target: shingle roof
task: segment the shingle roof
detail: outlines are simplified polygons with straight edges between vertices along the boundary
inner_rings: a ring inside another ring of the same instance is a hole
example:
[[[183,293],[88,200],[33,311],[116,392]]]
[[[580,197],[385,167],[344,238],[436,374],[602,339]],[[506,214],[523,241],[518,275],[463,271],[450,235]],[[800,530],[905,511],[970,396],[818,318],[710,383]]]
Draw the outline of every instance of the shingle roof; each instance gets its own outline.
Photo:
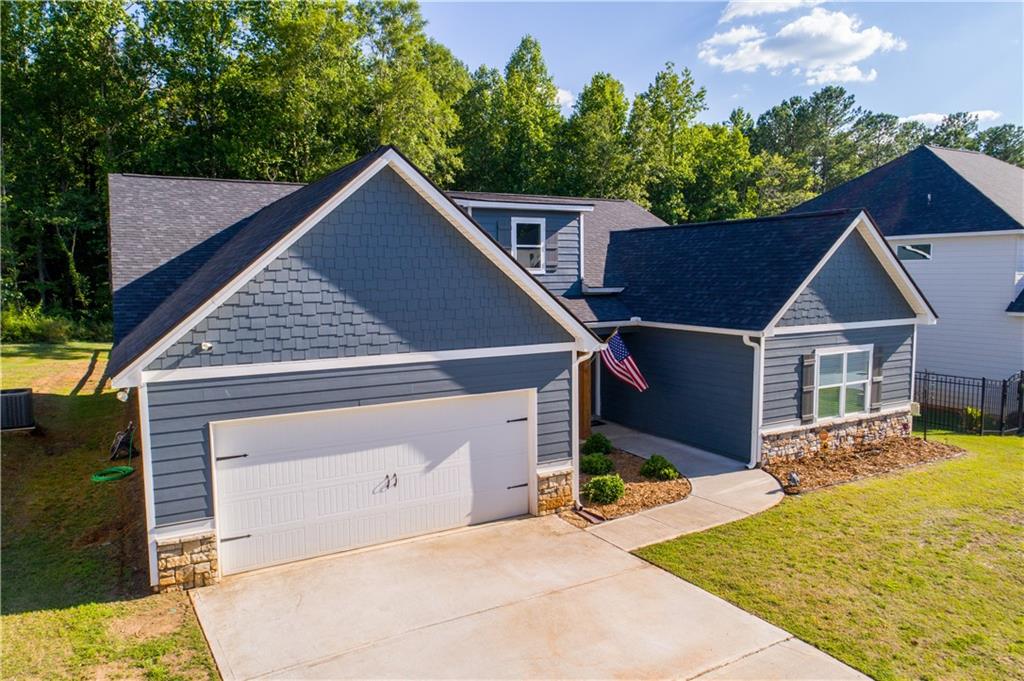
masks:
[[[755,331],[765,328],[858,215],[859,208],[763,218],[621,231],[610,234],[609,267],[605,277],[609,285],[626,285],[625,290],[616,297],[633,314],[647,321]]]
[[[1024,314],[1024,289],[1022,289],[1015,299],[1012,301],[1006,309],[1006,312]]]
[[[253,213],[270,203],[299,189],[299,184],[189,178],[128,174],[113,174],[108,176],[111,274],[115,316],[114,341],[118,342],[206,261]]]
[[[867,208],[885,236],[971,232],[1024,229],[1024,170],[981,153],[930,146],[922,146],[894,160],[792,209],[792,213],[862,206]]]
[[[464,199],[485,201],[585,205],[593,206],[593,211],[584,215],[584,238],[585,280],[588,286],[599,287],[605,284],[605,264],[610,234],[618,230],[665,226],[665,222],[639,205],[629,200],[545,195],[524,195],[482,192],[448,191],[448,195],[454,199]]]
[[[311,184],[298,188],[264,207],[233,229],[231,233],[215,251],[178,287],[120,341],[113,347],[108,366],[109,375],[117,374],[218,291],[255,260],[387,151],[391,147],[380,147],[375,151]],[[130,206],[116,209],[132,212]]]

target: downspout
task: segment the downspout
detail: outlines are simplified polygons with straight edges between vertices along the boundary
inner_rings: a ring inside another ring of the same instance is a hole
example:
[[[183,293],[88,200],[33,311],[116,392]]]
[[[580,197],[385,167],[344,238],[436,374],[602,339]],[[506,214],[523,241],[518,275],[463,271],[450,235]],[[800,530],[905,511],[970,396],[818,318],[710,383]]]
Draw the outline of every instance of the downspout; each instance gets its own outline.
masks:
[[[747,467],[756,468],[760,459],[761,437],[762,407],[763,371],[763,348],[764,336],[761,337],[761,343],[753,341],[750,335],[743,335],[742,340],[744,344],[752,348],[754,353],[753,372],[753,386],[751,424],[750,458]]]
[[[595,351],[587,351],[581,355],[577,356],[572,367],[572,394],[571,401],[572,415],[571,422],[572,426],[571,430],[572,476],[572,490],[574,506],[578,507],[580,503],[579,488],[579,393],[580,389],[579,380],[579,368],[582,363],[589,360],[593,356]]]

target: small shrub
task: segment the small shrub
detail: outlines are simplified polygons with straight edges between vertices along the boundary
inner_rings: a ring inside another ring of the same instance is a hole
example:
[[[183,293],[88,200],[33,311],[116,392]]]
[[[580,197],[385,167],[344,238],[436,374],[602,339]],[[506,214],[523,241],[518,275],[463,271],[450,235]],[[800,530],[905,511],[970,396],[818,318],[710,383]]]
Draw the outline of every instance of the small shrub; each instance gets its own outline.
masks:
[[[964,411],[964,425],[967,433],[981,432],[982,422],[982,414],[979,408],[972,407],[966,407]]]
[[[20,309],[12,306],[6,306],[0,319],[0,336],[5,343],[26,343],[31,342],[54,343],[63,343],[71,340],[74,324],[69,319],[44,313],[40,306],[29,306]]]
[[[580,468],[583,473],[590,475],[604,475],[613,471],[614,467],[614,463],[611,458],[602,453],[592,453],[581,456],[580,461]]]
[[[613,503],[619,500],[625,493],[625,484],[618,474],[611,474],[594,477],[584,485],[583,492],[592,503],[603,504]]]
[[[664,457],[660,455],[652,455],[641,467],[640,474],[645,477],[660,480],[672,480],[677,479],[680,475],[678,471],[674,465]]]
[[[611,452],[613,448],[610,440],[604,435],[600,433],[594,433],[588,437],[581,447],[581,454],[588,454],[599,453],[607,455]]]

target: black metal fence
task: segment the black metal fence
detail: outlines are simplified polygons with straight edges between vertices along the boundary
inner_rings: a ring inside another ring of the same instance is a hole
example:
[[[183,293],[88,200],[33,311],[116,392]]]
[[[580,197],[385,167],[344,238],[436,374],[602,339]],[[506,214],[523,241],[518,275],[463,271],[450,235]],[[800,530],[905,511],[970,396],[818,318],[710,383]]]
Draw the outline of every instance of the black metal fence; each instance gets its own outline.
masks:
[[[1002,380],[956,376],[926,372],[916,372],[915,377],[914,400],[920,404],[921,414],[915,419],[927,429],[940,429],[958,432],[986,434],[990,433],[1009,434],[1021,432],[1024,421],[1024,370]]]

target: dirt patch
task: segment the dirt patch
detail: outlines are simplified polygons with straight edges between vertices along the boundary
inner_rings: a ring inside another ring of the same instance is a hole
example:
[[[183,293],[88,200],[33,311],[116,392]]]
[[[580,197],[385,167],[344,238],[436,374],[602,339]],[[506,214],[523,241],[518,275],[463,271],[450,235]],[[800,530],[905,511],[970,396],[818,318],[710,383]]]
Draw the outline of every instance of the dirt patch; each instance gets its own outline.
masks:
[[[118,638],[130,638],[138,640],[146,640],[170,634],[181,628],[187,612],[186,604],[170,602],[157,609],[149,609],[124,617],[112,620],[108,626],[110,633]]]
[[[89,671],[95,681],[104,681],[145,679],[146,677],[143,671],[137,668],[131,666],[124,662],[117,661],[102,664],[91,667]]]
[[[803,492],[895,471],[924,463],[957,457],[967,453],[961,448],[944,443],[913,438],[894,437],[863,445],[855,449],[808,456],[800,459],[769,463],[764,466],[764,470],[774,476],[788,493]],[[790,487],[789,478],[791,472],[796,472],[800,480],[799,488]]]
[[[601,518],[611,519],[633,514],[646,509],[681,500],[688,496],[691,490],[690,482],[684,477],[669,481],[661,481],[651,480],[640,475],[640,469],[646,459],[621,450],[613,450],[609,456],[613,460],[615,467],[614,471],[621,476],[625,484],[625,493],[620,500],[612,504],[594,504],[584,503],[585,510]],[[570,512],[573,518],[564,518],[573,524],[588,522],[576,514]],[[581,489],[593,476],[580,474]]]

